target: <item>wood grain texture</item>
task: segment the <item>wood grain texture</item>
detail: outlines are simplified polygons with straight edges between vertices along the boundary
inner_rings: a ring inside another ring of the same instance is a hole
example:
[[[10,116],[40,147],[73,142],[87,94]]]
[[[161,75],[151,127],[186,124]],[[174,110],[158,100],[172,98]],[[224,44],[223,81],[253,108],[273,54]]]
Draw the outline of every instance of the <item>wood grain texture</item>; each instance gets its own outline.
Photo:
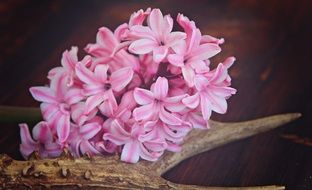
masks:
[[[28,91],[29,86],[45,84],[48,70],[60,64],[61,53],[73,45],[77,45],[81,51],[88,42],[94,42],[97,28],[104,25],[114,29],[117,25],[127,21],[130,14],[137,9],[149,7],[159,7],[166,13],[174,15],[181,12],[193,19],[204,33],[225,38],[226,42],[222,47],[223,51],[213,62],[222,61],[226,56],[234,55],[238,58],[236,64],[229,73],[233,76],[233,86],[238,89],[238,94],[229,100],[229,109],[227,115],[213,115],[213,119],[220,121],[240,121],[274,114],[300,111],[303,115],[302,119],[285,127],[210,151],[188,159],[164,174],[164,178],[177,183],[192,184],[208,186],[253,186],[269,184],[285,184],[287,189],[312,189],[312,148],[280,138],[280,134],[293,134],[312,139],[312,122],[311,118],[312,108],[312,79],[311,75],[312,67],[311,61],[312,7],[310,1],[273,0],[269,1],[244,0],[226,1],[180,1],[176,0],[168,1],[113,1],[35,1],[13,0],[11,1],[0,1],[0,105],[29,106],[40,105],[32,99]],[[0,152],[21,159],[18,151],[19,137],[19,132],[16,124],[1,124],[0,131]]]

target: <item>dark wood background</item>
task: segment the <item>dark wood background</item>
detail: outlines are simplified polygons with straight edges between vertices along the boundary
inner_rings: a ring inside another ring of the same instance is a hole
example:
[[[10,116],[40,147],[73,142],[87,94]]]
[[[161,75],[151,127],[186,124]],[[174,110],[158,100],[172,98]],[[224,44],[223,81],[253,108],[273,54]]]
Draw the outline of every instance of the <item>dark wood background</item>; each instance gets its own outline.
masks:
[[[230,99],[228,114],[224,115],[213,115],[213,119],[223,121],[240,121],[274,114],[292,112],[303,112],[303,117],[299,120],[279,129],[221,147],[194,157],[185,161],[164,175],[169,180],[180,183],[217,186],[243,186],[277,184],[286,185],[287,189],[312,189],[312,147],[294,143],[281,137],[282,134],[295,134],[303,138],[312,138],[312,100],[312,55],[312,26],[312,10],[310,1],[273,0],[269,1],[246,0],[224,1],[150,1],[34,1],[12,0],[0,2],[0,105],[36,106],[40,105],[33,100],[28,90],[30,86],[47,84],[46,73],[53,67],[60,65],[61,52],[76,44],[81,50],[89,42],[94,42],[97,29],[101,26],[107,26],[112,29],[126,21],[131,13],[141,8],[158,7],[166,14],[175,15],[180,12],[195,20],[203,33],[226,38],[226,43],[222,45],[223,51],[214,61],[219,61],[230,55],[237,56],[237,62],[230,72],[233,77],[233,86],[238,89],[237,95]],[[19,132],[17,124],[0,124],[0,152],[9,154],[15,158],[22,158],[18,152]]]

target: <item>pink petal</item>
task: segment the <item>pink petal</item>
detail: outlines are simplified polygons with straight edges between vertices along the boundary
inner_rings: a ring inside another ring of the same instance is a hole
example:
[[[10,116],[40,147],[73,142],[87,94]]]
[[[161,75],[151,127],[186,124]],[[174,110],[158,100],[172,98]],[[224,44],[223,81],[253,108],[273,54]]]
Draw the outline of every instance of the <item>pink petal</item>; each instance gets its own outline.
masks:
[[[227,103],[224,97],[218,96],[211,93],[206,93],[208,94],[208,98],[211,104],[211,109],[216,112],[222,114],[226,113],[227,107]]]
[[[83,82],[87,83],[88,84],[93,84],[98,82],[96,78],[94,76],[92,72],[83,65],[84,64],[78,63],[80,64],[77,64],[75,69],[77,77]]]
[[[157,46],[159,47],[154,47],[153,50],[153,59],[156,63],[160,63],[166,56],[168,52],[168,48],[164,46]]]
[[[139,11],[135,12],[132,14],[131,15],[129,21],[129,25],[131,26],[138,25],[142,25],[147,15],[150,13],[151,9],[149,8],[148,7],[146,11],[143,11],[141,8]]]
[[[158,38],[161,38],[163,30],[163,19],[164,21],[163,15],[159,9],[153,9],[150,14],[148,18],[148,24],[152,30],[152,31],[156,33]]]
[[[180,95],[172,97],[167,97],[165,100],[165,105],[164,103],[165,108],[172,112],[179,112],[185,109],[185,105],[182,103],[182,99],[186,97],[186,95],[182,94],[184,95]]]
[[[96,37],[97,44],[98,43],[103,46],[105,47],[112,48],[113,51],[113,47],[115,47],[116,46],[118,42],[111,30],[105,27],[100,27]]]
[[[154,108],[153,103],[145,105],[135,108],[133,112],[133,117],[134,117],[136,121],[146,120],[150,118],[155,114],[155,110],[153,110]]]
[[[133,163],[137,163],[139,159],[140,151],[140,146],[138,142],[136,141],[132,141],[130,142],[125,144],[122,151],[121,156],[121,160],[126,162]]]
[[[182,100],[183,104],[192,109],[194,109],[199,105],[199,101],[200,99],[198,93],[195,94],[187,97]]]
[[[189,63],[194,70],[197,72],[195,73],[202,73],[209,72],[209,68],[204,61],[200,60],[195,60]]]
[[[90,112],[104,101],[105,97],[103,94],[104,93],[101,93],[96,95],[90,96],[89,99],[88,97],[86,101],[86,105],[85,114],[91,113]]]
[[[58,102],[58,98],[57,100],[56,95],[50,88],[46,87],[32,87],[29,89],[34,99],[38,100],[36,101],[51,103],[56,103]]]
[[[78,51],[78,47],[74,46],[72,46],[70,51],[67,50],[63,52],[61,62],[62,66],[68,71],[74,70],[75,69],[75,65],[78,61],[77,53]]]
[[[204,120],[209,120],[209,119],[211,115],[211,104],[207,96],[208,95],[202,94],[200,94],[200,99],[201,109]]]
[[[59,101],[63,101],[64,98],[67,92],[68,88],[68,84],[69,76],[64,73],[57,73],[51,81],[50,86],[50,88],[55,92],[57,99],[58,97]]]
[[[173,24],[173,20],[171,16],[169,15],[165,15],[167,16],[164,16],[162,24],[162,34],[165,36],[169,34],[170,34],[171,30],[172,32]]]
[[[82,94],[82,90],[79,88],[70,88],[67,92],[65,96],[65,101],[66,99],[67,104],[71,105],[76,103],[84,99],[86,97]]]
[[[57,112],[58,112],[59,109],[57,104],[43,103],[41,103],[40,106],[41,112],[43,116],[44,120],[49,121],[52,116]]]
[[[146,54],[152,51],[154,51],[152,50],[158,46],[158,43],[157,45],[156,41],[148,39],[140,39],[138,40],[134,40],[136,41],[132,42],[128,49],[132,53],[141,55],[142,54]]]
[[[221,51],[221,48],[216,44],[210,43],[206,43],[208,44],[204,44],[200,45],[195,51],[194,50],[190,56],[190,61],[197,60],[205,60],[210,58],[217,54]]]
[[[172,46],[173,46],[186,38],[186,34],[183,32],[172,32],[166,36],[165,43],[166,45],[171,47]]]
[[[182,147],[176,144],[169,142],[168,143],[167,150],[173,152],[180,152],[182,149]]]
[[[203,119],[202,115],[198,113],[190,113],[188,117],[188,121],[192,124],[193,128],[205,129],[209,128],[208,122],[207,121]]]
[[[144,105],[152,103],[154,100],[154,96],[152,92],[148,90],[140,88],[135,88],[134,93],[133,91],[133,96],[136,102],[141,105]]]
[[[134,91],[130,90],[132,91],[128,91],[124,93],[119,104],[119,109],[121,110],[126,109],[133,110],[137,105],[136,101],[134,97]]]
[[[190,67],[189,66],[185,66],[183,67],[182,68],[182,73],[183,77],[188,85],[189,87],[193,87],[194,85],[194,80],[195,74],[194,70]]]
[[[228,75],[227,69],[225,68],[223,64],[220,63],[216,69],[216,70],[213,71],[214,73],[211,79],[210,80],[211,83],[213,83],[217,84],[222,83],[225,79],[226,81],[226,79]]]
[[[146,26],[136,25],[131,27],[130,28],[129,34],[128,34],[130,38],[139,39],[148,39],[153,41],[156,42],[156,39],[154,34],[149,27]]]
[[[52,133],[49,126],[47,122],[41,122],[36,125],[35,126],[32,131],[34,139],[42,143],[48,142],[52,142],[53,138]]]
[[[162,152],[151,152],[146,149],[142,143],[140,145],[140,157],[145,160],[151,161],[155,161],[163,154],[163,150]]]
[[[223,63],[223,64],[227,69],[231,67],[232,66],[236,59],[235,57],[228,57]]]
[[[89,139],[90,139],[96,135],[101,129],[101,125],[98,124],[98,123],[92,122],[94,123],[89,123],[80,127],[79,130],[79,131],[83,138],[88,140]]]
[[[144,142],[145,147],[151,151],[156,152],[164,151],[167,147],[167,144],[165,140],[159,139],[154,139],[156,140]]]
[[[48,154],[49,157],[59,157],[61,154],[63,150],[60,145],[56,143],[48,142],[49,143],[45,143],[44,146],[45,150]]]
[[[208,79],[204,76],[202,75],[196,75],[194,79],[194,83],[196,88],[198,91],[202,91],[202,90],[206,89],[206,88],[209,83]]]
[[[24,144],[33,145],[37,144],[32,138],[30,134],[29,129],[27,125],[28,124],[23,123],[21,124],[19,124],[20,129],[21,143]]]
[[[161,100],[165,98],[168,94],[168,80],[164,77],[158,77],[156,81],[153,89],[152,90],[154,94],[155,98],[158,98],[156,99]]]
[[[93,155],[98,155],[102,154],[89,142],[90,141],[84,140],[82,142],[81,140],[80,147],[80,151],[82,155],[84,155],[88,153],[88,154]]]
[[[102,82],[106,82],[107,78],[107,72],[109,68],[109,66],[107,65],[97,65],[95,68],[94,73],[95,77],[100,81]]]
[[[180,67],[184,66],[184,56],[177,54],[169,54],[167,58],[168,58],[168,60],[171,64],[175,66]]]
[[[110,90],[106,92],[106,96],[107,96],[106,100],[104,100],[104,101],[99,107],[99,109],[103,115],[109,117],[113,117],[114,114],[118,108],[118,106],[115,98],[114,95],[111,90]]]
[[[117,92],[118,92],[124,89],[129,83],[132,80],[133,74],[134,73],[131,67],[127,67],[120,69],[112,73],[110,80],[111,80],[112,89]]]
[[[61,143],[64,143],[67,139],[69,135],[70,129],[70,116],[66,115],[62,115],[62,116],[58,118],[56,125],[57,134],[59,139],[60,144]]]
[[[174,115],[168,112],[163,108],[162,107],[159,113],[159,116],[160,120],[167,124],[172,125],[180,125],[182,122],[183,121]]]
[[[89,96],[98,94],[106,90],[103,88],[105,84],[97,83],[93,84],[87,84],[83,85],[83,87],[82,94],[86,96]]]

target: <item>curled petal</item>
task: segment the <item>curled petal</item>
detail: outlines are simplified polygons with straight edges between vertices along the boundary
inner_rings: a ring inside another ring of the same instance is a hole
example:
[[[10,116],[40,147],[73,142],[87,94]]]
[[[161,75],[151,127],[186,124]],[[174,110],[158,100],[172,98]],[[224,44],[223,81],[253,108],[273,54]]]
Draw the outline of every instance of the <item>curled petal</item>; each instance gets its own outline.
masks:
[[[103,65],[97,65],[95,68],[94,73],[96,78],[103,83],[104,82],[106,82],[107,78],[107,72],[109,68],[109,66],[107,65],[101,64]]]
[[[150,118],[155,114],[155,110],[153,110],[154,108],[153,103],[149,104],[147,104],[134,109],[133,113],[133,117],[134,117],[136,121],[146,120]]]
[[[56,126],[57,133],[60,143],[64,143],[67,139],[69,135],[70,129],[70,116],[68,115],[62,115],[60,116],[62,117],[58,118]]]
[[[163,108],[162,107],[159,113],[159,116],[160,120],[167,124],[172,125],[180,125],[182,122],[183,121],[174,115],[168,112]]]
[[[164,46],[159,46],[154,48],[153,49],[153,59],[156,63],[160,63],[166,56],[168,52],[168,48]]]
[[[102,93],[95,95],[89,97],[86,101],[85,115],[86,114],[88,114],[99,105],[104,101],[105,97],[106,96]]]
[[[157,45],[156,41],[148,39],[140,39],[131,43],[131,44],[128,49],[132,53],[141,55],[142,54],[146,54],[152,51],[153,51],[153,49],[157,47]]]
[[[41,112],[43,116],[44,120],[49,121],[50,121],[50,118],[57,112],[58,112],[59,109],[57,104],[43,103],[41,103],[40,106]]]
[[[168,58],[167,56],[169,62],[173,65],[179,67],[185,66],[184,65],[184,57],[182,55],[176,54],[170,54],[169,56],[168,54]]]
[[[130,142],[125,144],[122,150],[121,156],[121,160],[126,162],[133,163],[137,163],[139,159],[140,155],[140,146],[138,142],[136,141],[132,141]]]
[[[227,103],[224,97],[218,96],[211,93],[207,93],[208,97],[207,98],[209,99],[211,107],[212,110],[218,113],[222,114],[226,113],[227,107]]]
[[[163,154],[163,150],[162,152],[151,152],[147,150],[145,146],[141,143],[140,146],[140,157],[145,160],[151,161],[155,161]]]
[[[41,143],[52,142],[53,138],[51,130],[47,122],[39,122],[33,129],[32,131],[34,139]]]
[[[195,74],[194,70],[190,67],[189,66],[185,66],[183,67],[182,68],[182,73],[183,77],[188,85],[188,86],[193,87],[194,85],[194,80]]]
[[[221,51],[221,48],[216,44],[210,43],[206,43],[208,44],[203,44],[199,46],[196,50],[191,53],[190,58],[191,56],[190,60],[205,60],[210,58],[217,54]]]
[[[80,144],[80,151],[82,155],[84,155],[88,153],[88,154],[93,155],[99,155],[101,154],[90,142],[86,140],[82,140]]]
[[[98,43],[102,46],[106,47],[111,48],[116,46],[118,42],[111,30],[105,27],[100,27],[96,37],[97,44]]]
[[[121,69],[120,69],[112,73],[110,80],[111,80],[112,89],[117,92],[121,91],[122,90],[127,86],[132,79],[134,73],[131,67],[126,67]]]
[[[84,99],[86,97],[83,94],[82,89],[78,88],[70,88],[67,92],[65,96],[65,98],[66,102],[70,105],[74,104]]]
[[[198,91],[202,91],[202,90],[206,89],[206,87],[209,83],[208,79],[204,76],[202,75],[196,75],[194,79],[194,83],[196,88]]]
[[[97,80],[94,76],[92,72],[83,65],[84,64],[78,63],[80,64],[77,64],[75,69],[77,77],[82,81],[88,84],[93,84],[97,82]]]
[[[141,105],[144,105],[152,103],[154,100],[154,96],[152,92],[148,90],[140,88],[136,88],[133,93],[133,96],[136,102]]]
[[[192,109],[194,109],[198,106],[200,101],[199,94],[197,93],[195,94],[187,97],[182,100],[183,104]]]
[[[55,92],[50,89],[51,88],[45,87],[32,87],[29,89],[32,95],[37,101],[51,103],[56,103],[58,102],[58,98],[57,100]]]
[[[159,9],[153,9],[150,14],[148,18],[148,24],[152,30],[153,31],[156,33],[158,38],[160,38],[162,34],[163,28],[163,15]]]
[[[101,125],[97,124],[99,123],[94,122],[93,123],[89,123],[85,125],[80,127],[79,130],[79,131],[83,138],[88,140],[89,139],[90,139],[96,135],[101,129]]]
[[[209,120],[209,119],[211,115],[211,104],[207,96],[208,95],[202,94],[200,96],[200,101],[201,109],[204,120],[207,120],[205,121]]]
[[[75,65],[78,61],[77,52],[78,54],[78,47],[74,46],[72,46],[70,51],[67,50],[63,52],[62,59],[61,58],[61,63],[64,68],[69,71],[75,69]]]
[[[161,100],[165,98],[168,94],[168,80],[164,77],[158,77],[156,81],[153,89],[152,90],[154,94],[155,98],[158,98],[156,99]]]
[[[36,150],[38,150],[37,145],[38,147],[37,142],[36,142],[31,138],[27,124],[23,123],[21,124],[19,124],[20,130],[21,142],[20,147],[20,151],[24,158],[27,159],[30,154]]]

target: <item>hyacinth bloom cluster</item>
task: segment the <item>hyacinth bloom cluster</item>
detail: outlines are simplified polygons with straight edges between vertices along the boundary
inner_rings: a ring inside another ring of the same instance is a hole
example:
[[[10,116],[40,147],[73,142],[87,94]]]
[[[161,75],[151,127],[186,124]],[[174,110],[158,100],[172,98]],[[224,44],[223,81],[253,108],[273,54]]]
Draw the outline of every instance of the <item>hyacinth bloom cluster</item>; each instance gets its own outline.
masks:
[[[211,69],[210,59],[221,51],[220,45],[225,41],[208,35],[202,35],[195,23],[182,14],[177,15],[176,21],[181,31],[173,31],[173,18],[169,15],[164,16],[160,10],[150,8],[145,11],[140,10],[132,14],[128,23],[121,24],[114,32],[103,26],[98,31],[95,43],[87,45],[85,49],[87,55],[79,61],[77,56],[78,48],[73,47],[63,53],[60,67],[52,68],[48,74],[49,86],[30,87],[31,96],[41,103],[40,107],[44,121],[39,122],[32,130],[32,136],[26,124],[20,124],[21,136],[20,151],[26,159],[32,152],[37,151],[41,157],[58,157],[64,149],[68,149],[73,156],[78,157],[85,154],[92,155],[105,155],[111,153],[120,153],[122,161],[136,163],[140,159],[155,161],[166,151],[180,151],[183,139],[191,129],[196,128],[205,129],[209,128],[208,121],[213,111],[224,115],[227,109],[227,98],[236,93],[235,89],[230,87],[231,81],[228,70],[236,59],[232,56]]]

